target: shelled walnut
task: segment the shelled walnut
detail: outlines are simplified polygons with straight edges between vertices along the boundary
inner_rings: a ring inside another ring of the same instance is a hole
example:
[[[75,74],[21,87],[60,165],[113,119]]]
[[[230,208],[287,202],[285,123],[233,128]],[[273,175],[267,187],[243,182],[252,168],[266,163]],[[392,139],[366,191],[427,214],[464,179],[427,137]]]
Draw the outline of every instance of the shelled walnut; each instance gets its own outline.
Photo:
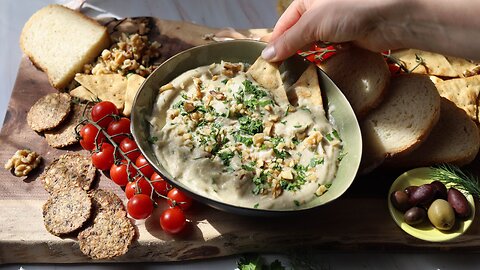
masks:
[[[20,177],[27,175],[40,164],[41,160],[41,156],[37,153],[33,151],[26,149],[21,150],[17,150],[15,154],[8,160],[4,167],[8,170],[11,170],[15,176]]]

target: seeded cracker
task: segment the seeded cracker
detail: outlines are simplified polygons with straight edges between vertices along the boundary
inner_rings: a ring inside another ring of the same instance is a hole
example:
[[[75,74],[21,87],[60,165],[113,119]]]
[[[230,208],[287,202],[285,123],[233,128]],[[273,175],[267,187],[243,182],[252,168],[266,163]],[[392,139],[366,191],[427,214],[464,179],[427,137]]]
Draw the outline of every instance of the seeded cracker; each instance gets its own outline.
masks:
[[[66,93],[51,93],[39,99],[30,109],[27,115],[27,123],[34,131],[39,132],[52,129],[60,125],[68,116],[71,110],[71,96]]]
[[[86,116],[90,115],[90,111],[85,109],[85,105],[78,104],[74,104],[72,111],[68,119],[59,127],[53,130],[44,132],[47,143],[51,146],[55,148],[61,148],[75,144],[79,141],[76,136],[75,131],[75,127],[79,124],[83,117],[84,111]]]
[[[102,211],[109,211],[113,212],[124,211],[125,213],[125,208],[123,203],[122,201],[115,193],[101,189],[95,189],[97,190],[92,190],[89,194],[92,199],[93,207],[94,205],[94,210],[95,212]]]
[[[81,251],[86,255],[94,259],[107,259],[122,255],[126,253],[135,236],[135,230],[130,220],[126,217],[126,213],[123,211],[101,211],[97,212],[92,225],[79,233],[78,238]]]
[[[96,170],[94,166],[92,165],[89,157],[76,153],[69,153],[64,155],[63,155],[56,159],[48,166],[40,177],[46,191],[52,194],[60,190],[69,189],[73,187],[80,187],[84,190],[89,190],[95,178]]]
[[[67,234],[75,231],[82,227],[83,224],[90,218],[92,207],[92,203],[90,198],[85,191],[80,188],[76,187],[68,190],[59,191],[58,193],[52,194],[43,207],[43,213],[45,228],[52,234],[57,236]]]

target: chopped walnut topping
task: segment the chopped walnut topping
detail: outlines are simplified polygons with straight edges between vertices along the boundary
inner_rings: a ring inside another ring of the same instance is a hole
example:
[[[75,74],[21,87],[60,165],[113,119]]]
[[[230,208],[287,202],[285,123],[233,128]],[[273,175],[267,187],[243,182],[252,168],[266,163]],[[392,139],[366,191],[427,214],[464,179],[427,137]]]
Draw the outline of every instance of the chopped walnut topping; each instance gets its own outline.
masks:
[[[189,102],[185,102],[183,105],[184,109],[186,112],[190,112],[194,111],[196,107],[195,107],[193,103]]]
[[[321,196],[322,195],[328,190],[326,186],[324,185],[320,185],[316,191],[315,193],[317,196]]]
[[[169,83],[160,87],[160,92],[163,92],[164,91],[173,89],[174,87],[172,83]]]
[[[232,77],[237,73],[243,69],[243,65],[237,63],[237,64],[232,63],[228,62],[225,62],[224,65],[224,69],[221,73],[229,77]]]
[[[210,94],[218,100],[225,100],[226,97],[225,96],[223,93],[212,90],[208,92],[210,93]]]
[[[41,161],[41,157],[35,152],[30,150],[25,149],[23,150],[17,150],[15,154],[10,158],[4,166],[6,170],[13,170],[14,175],[18,177],[26,176],[29,173],[39,165]]]

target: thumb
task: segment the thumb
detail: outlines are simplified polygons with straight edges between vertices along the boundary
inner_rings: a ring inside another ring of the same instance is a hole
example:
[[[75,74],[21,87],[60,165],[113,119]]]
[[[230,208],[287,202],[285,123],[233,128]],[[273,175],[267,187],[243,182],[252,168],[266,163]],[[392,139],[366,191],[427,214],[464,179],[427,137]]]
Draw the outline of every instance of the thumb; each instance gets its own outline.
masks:
[[[288,29],[278,37],[274,40],[272,40],[268,46],[262,51],[262,58],[268,61],[272,62],[276,62],[284,60],[297,52],[297,50],[319,39],[316,35],[316,31],[315,30],[317,26],[315,20],[310,20],[310,15],[305,13],[293,26]]]

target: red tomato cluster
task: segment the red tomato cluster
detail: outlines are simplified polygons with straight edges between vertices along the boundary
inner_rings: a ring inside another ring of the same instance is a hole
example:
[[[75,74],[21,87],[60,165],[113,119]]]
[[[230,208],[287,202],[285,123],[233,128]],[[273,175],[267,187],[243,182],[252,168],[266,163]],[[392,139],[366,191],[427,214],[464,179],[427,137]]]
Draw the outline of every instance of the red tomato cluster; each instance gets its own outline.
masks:
[[[109,171],[111,180],[118,185],[125,188],[125,193],[128,200],[127,211],[133,219],[144,219],[149,217],[154,209],[154,199],[159,197],[167,199],[169,208],[161,213],[160,224],[165,232],[174,234],[182,231],[187,224],[184,212],[191,206],[192,200],[181,191],[172,187],[157,173],[140,152],[130,133],[130,120],[125,117],[120,117],[117,109],[113,103],[104,100],[94,105],[91,112],[92,121],[83,126],[79,132],[81,137],[80,143],[85,150],[92,151],[92,163],[98,170]]]

